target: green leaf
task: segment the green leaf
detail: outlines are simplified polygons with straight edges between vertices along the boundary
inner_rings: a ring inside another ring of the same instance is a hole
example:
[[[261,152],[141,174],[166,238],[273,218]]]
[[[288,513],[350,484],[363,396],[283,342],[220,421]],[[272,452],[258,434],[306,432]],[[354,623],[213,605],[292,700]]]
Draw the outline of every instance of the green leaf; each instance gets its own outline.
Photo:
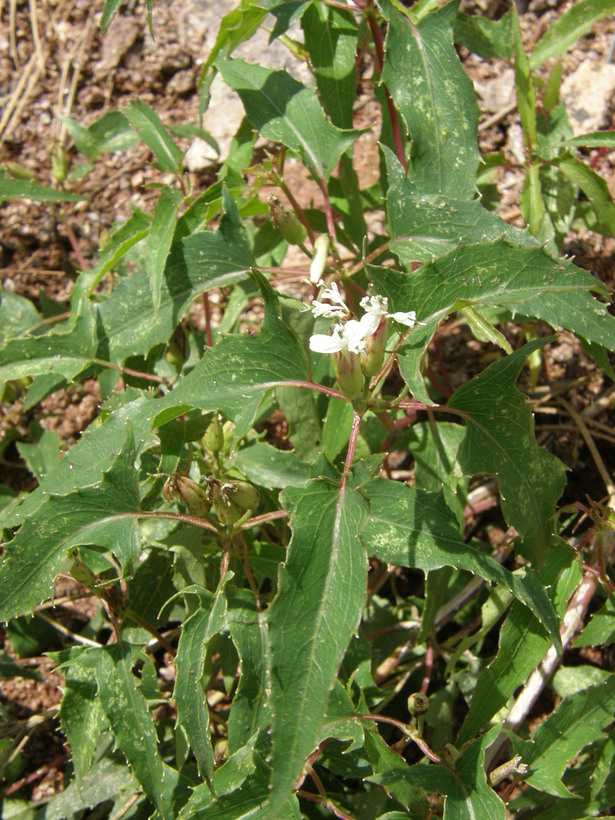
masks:
[[[403,806],[412,811],[413,815],[417,817],[427,816],[428,810],[427,798],[423,789],[409,778],[401,776],[402,766],[405,773],[410,769],[401,756],[392,750],[384,741],[376,729],[368,724],[365,728],[365,741],[364,748],[372,766],[373,775],[370,779],[380,783],[390,797],[396,800]],[[395,771],[397,776],[393,778],[388,778],[389,773]]]
[[[206,74],[220,55],[228,57],[237,46],[250,38],[259,27],[268,12],[258,0],[241,0],[238,6],[233,9],[222,18],[216,39],[204,65],[199,80],[200,85],[203,81]]]
[[[0,293],[0,344],[4,344],[7,340],[27,333],[39,325],[41,318],[34,305],[30,300],[6,290],[2,289]]]
[[[550,26],[534,48],[530,60],[530,68],[535,69],[552,57],[561,55],[582,36],[591,29],[594,23],[615,12],[615,0],[578,0],[557,20]]]
[[[66,202],[83,201],[87,199],[86,197],[39,185],[28,180],[13,179],[0,176],[0,203],[12,199],[27,199],[42,202]]]
[[[101,30],[104,35],[109,25],[122,3],[122,0],[105,0],[102,17],[100,23]]]
[[[64,671],[65,685],[59,715],[63,731],[70,746],[76,784],[79,789],[83,787],[92,759],[96,747],[102,732],[104,717],[101,700],[97,696],[97,688],[91,670],[77,662],[70,663]]]
[[[448,404],[449,408],[459,410],[466,421],[467,433],[458,454],[458,462],[466,475],[486,473],[495,475],[498,482],[502,510],[506,519],[521,536],[520,550],[524,556],[541,566],[549,548],[554,542],[554,525],[552,520],[557,502],[565,485],[565,467],[556,457],[536,444],[532,412],[524,397],[514,386],[526,357],[546,341],[538,339],[491,365],[481,374],[458,388]]]
[[[214,759],[210,736],[208,707],[203,687],[205,670],[205,662],[208,644],[212,637],[218,633],[224,624],[226,608],[226,600],[224,596],[224,585],[228,579],[226,575],[221,581],[215,595],[203,588],[187,587],[182,590],[182,594],[197,592],[200,602],[199,607],[183,624],[175,660],[176,678],[173,695],[177,713],[175,726],[182,729],[195,754],[200,773],[211,786],[213,775]]]
[[[135,776],[143,788],[145,793],[156,806],[162,817],[170,820],[174,816],[171,799],[171,791],[178,776],[177,772],[164,764],[158,752],[158,740],[155,725],[132,669],[135,660],[133,647],[123,642],[118,645],[84,653],[81,657],[89,656],[88,662],[94,666],[98,691],[102,706],[116,740],[117,746],[125,756]]]
[[[269,612],[272,666],[271,705],[274,720],[272,732],[273,742],[272,787],[269,817],[278,815],[304,765],[306,758],[316,747],[330,692],[351,636],[357,628],[365,599],[367,558],[357,537],[367,517],[365,503],[358,494],[344,486],[339,487],[319,480],[303,488],[289,489],[282,494],[283,504],[289,512],[293,533],[285,564],[280,573],[278,592]]]
[[[332,398],[329,403],[323,431],[324,435],[324,456],[332,463],[342,450],[347,446],[349,439],[352,425],[353,413],[352,405],[349,402],[334,398]]]
[[[284,71],[274,71],[239,60],[222,60],[217,64],[224,81],[239,94],[249,119],[263,137],[283,144],[290,149],[299,153],[304,163],[317,180],[328,180],[343,154],[359,135],[360,131],[342,131],[328,121],[314,92],[301,84]]]
[[[133,213],[129,219],[111,235],[109,240],[101,251],[97,265],[86,273],[82,273],[77,286],[91,293],[95,287],[106,273],[111,270],[130,248],[142,239],[146,237],[150,226],[150,218],[138,209],[134,209]]]
[[[604,645],[615,643],[615,598],[609,597],[600,610],[595,613],[592,618],[575,641],[574,646],[578,648],[582,647]]]
[[[456,740],[458,747],[473,737],[505,704],[516,688],[524,683],[531,672],[538,666],[549,646],[549,641],[531,611],[515,603],[502,628],[499,637],[499,647],[497,656],[479,675],[472,698],[469,711]]]
[[[228,733],[229,751],[232,754],[246,744],[258,731],[269,725],[271,717],[268,701],[271,684],[271,666],[268,625],[264,617],[257,609],[253,592],[236,588],[228,591],[227,623],[241,662],[241,676],[233,700],[228,723]]]
[[[456,760],[453,769],[446,768],[442,765],[420,765],[392,768],[369,778],[370,781],[378,783],[391,793],[404,785],[423,789],[427,792],[438,792],[445,797],[443,820],[474,820],[485,817],[505,819],[505,805],[487,783],[484,767],[485,750],[493,741],[498,731],[497,727],[477,740],[473,741]]]
[[[416,190],[426,195],[452,196],[460,200],[472,200],[475,196],[476,173],[479,159],[477,144],[478,113],[472,83],[463,69],[453,46],[452,27],[458,5],[455,1],[428,15],[417,25],[395,9],[390,0],[383,0],[379,3],[389,24],[387,33],[385,60],[382,78],[390,92],[397,109],[405,121],[411,143],[409,178]]]
[[[579,187],[586,196],[599,222],[598,230],[606,236],[615,236],[615,205],[611,196],[605,180],[580,160],[571,156],[565,156],[557,159],[557,165],[566,178]]]
[[[454,40],[456,45],[462,45],[479,56],[487,60],[496,57],[505,60],[509,60],[512,52],[511,41],[511,14],[508,10],[499,20],[492,20],[479,14],[470,15],[459,12],[454,21]]]
[[[563,145],[568,146],[589,148],[600,147],[615,147],[615,131],[597,131],[581,135],[577,137],[573,137],[564,141]]]
[[[512,25],[515,65],[515,82],[517,98],[517,105],[526,143],[530,150],[536,149],[537,143],[536,120],[536,102],[529,61],[524,50],[517,10],[515,6],[511,8],[512,14]]]
[[[17,677],[42,681],[43,677],[39,671],[35,669],[31,669],[27,667],[21,666],[14,661],[2,651],[0,649],[0,680],[8,680]]]
[[[556,646],[561,646],[558,621],[552,606],[542,586],[529,571],[524,577],[511,573],[486,554],[460,540],[458,524],[453,514],[446,506],[441,495],[418,491],[404,484],[383,479],[375,479],[364,488],[363,492],[369,504],[370,514],[361,536],[370,555],[374,555],[384,561],[428,572],[446,566],[465,570],[490,582],[500,584],[532,611],[551,636]]]
[[[238,451],[234,458],[234,464],[250,482],[266,487],[283,489],[290,486],[303,486],[312,477],[309,465],[299,459],[294,452],[279,450],[264,442],[258,442]]]
[[[30,444],[18,442],[16,446],[20,455],[33,475],[39,482],[59,464],[59,447],[60,443],[58,435],[52,430],[47,430],[37,425],[31,425],[31,433],[35,442]]]
[[[140,100],[132,100],[125,108],[123,113],[142,139],[152,151],[161,170],[178,175],[181,171],[183,155],[160,120],[156,112]]]
[[[603,736],[603,732],[612,722],[615,709],[615,677],[610,676],[607,680],[578,692],[564,699],[557,707],[536,729],[528,756],[523,760],[530,765],[530,771],[525,780],[536,789],[564,798],[573,796],[560,779],[570,762],[574,759],[584,746]]]
[[[139,137],[124,115],[118,111],[108,111],[86,129],[68,116],[62,118],[68,132],[79,151],[91,161],[103,153],[123,151],[139,141]]]
[[[322,429],[318,414],[314,395],[292,388],[283,388],[276,391],[276,397],[289,427],[288,436],[293,446],[297,458],[307,462],[313,462],[321,452],[322,442]]]
[[[181,202],[181,193],[169,187],[164,187],[161,191],[153,216],[147,245],[146,264],[146,270],[149,280],[154,309],[156,314],[160,306],[161,292],[161,286],[175,228],[176,218]]]
[[[476,199],[467,201],[453,196],[428,195],[416,190],[407,177],[399,161],[387,147],[383,146],[389,185],[387,199],[387,216],[391,239],[391,249],[410,270],[412,262],[429,262],[463,244],[493,242],[507,236],[512,244],[528,247],[538,247],[539,243],[529,233],[510,226],[495,214],[489,211]]]
[[[334,126],[345,129],[351,129],[353,125],[352,110],[356,95],[355,58],[355,51],[357,43],[357,24],[351,12],[329,7],[324,4],[310,4],[304,13],[301,20],[305,44],[308,51],[319,91],[326,109]]]
[[[421,359],[440,320],[454,309],[455,304],[494,305],[506,307],[514,313],[544,320],[556,328],[563,327],[611,350],[615,349],[615,321],[603,305],[592,297],[588,291],[595,291],[608,298],[598,280],[565,260],[555,261],[540,248],[525,248],[514,245],[504,238],[495,242],[459,247],[408,276],[390,269],[367,266],[368,274],[377,292],[388,297],[390,311],[416,311],[417,319],[425,324],[415,328],[401,349],[399,359],[401,373],[413,392],[420,391],[422,382],[418,368]]]
[[[139,503],[138,474],[134,466],[136,456],[131,430],[127,427],[123,449],[118,453],[106,454],[107,467],[97,482],[87,485],[81,476],[81,484],[66,495],[45,494],[40,517],[26,518],[14,539],[6,545],[0,568],[0,584],[5,591],[0,606],[0,620],[7,620],[21,613],[31,612],[36,605],[51,595],[56,578],[70,549],[77,546],[94,544],[113,550],[126,572],[130,572],[140,550],[136,517]]]

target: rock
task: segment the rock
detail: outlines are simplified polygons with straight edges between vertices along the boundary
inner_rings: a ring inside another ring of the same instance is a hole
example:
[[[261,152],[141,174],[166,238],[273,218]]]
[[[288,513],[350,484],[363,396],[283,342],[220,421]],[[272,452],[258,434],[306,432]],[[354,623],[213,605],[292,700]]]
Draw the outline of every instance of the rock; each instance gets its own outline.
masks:
[[[569,119],[575,136],[597,130],[608,125],[605,121],[615,90],[615,65],[602,63],[587,59],[571,74],[563,82],[561,88],[561,96],[567,107]]]

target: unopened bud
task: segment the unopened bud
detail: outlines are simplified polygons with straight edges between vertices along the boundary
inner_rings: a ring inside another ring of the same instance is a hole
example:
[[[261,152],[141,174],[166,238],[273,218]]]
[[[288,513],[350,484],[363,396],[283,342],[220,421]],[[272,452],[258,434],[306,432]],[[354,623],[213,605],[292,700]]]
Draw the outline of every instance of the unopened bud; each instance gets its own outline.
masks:
[[[363,395],[365,381],[361,366],[360,356],[353,352],[348,353],[344,351],[335,353],[333,359],[338,385],[341,393],[347,398],[351,400],[357,399]]]
[[[427,696],[419,692],[409,696],[407,703],[408,710],[411,716],[416,716],[423,715],[428,711],[429,705],[429,700]]]
[[[253,510],[257,508],[260,502],[260,494],[251,484],[245,481],[238,480],[234,480],[228,483],[233,488],[232,493],[232,500],[234,504],[244,511],[249,510]]]
[[[274,196],[270,196],[268,200],[268,205],[271,218],[279,230],[283,237],[289,244],[296,245],[302,244],[305,240],[307,236],[307,231],[305,227],[299,220],[294,212],[287,208]]]
[[[61,183],[64,182],[68,174],[68,159],[62,147],[58,145],[52,157],[52,174],[55,180]]]
[[[219,414],[216,411],[208,427],[205,432],[203,440],[204,445],[208,451],[215,455],[216,455],[224,448],[224,433]]]
[[[174,500],[181,500],[185,505],[190,514],[200,517],[206,516],[211,507],[211,501],[208,492],[193,481],[186,477],[176,473],[168,477],[163,488],[163,497],[169,503]]]
[[[376,375],[380,370],[384,361],[388,331],[387,317],[383,315],[376,331],[364,339],[365,345],[360,354],[361,367],[364,374],[369,377]]]
[[[323,234],[318,237],[314,244],[314,251],[310,268],[310,283],[317,284],[320,280],[326,266],[330,242],[328,235]]]

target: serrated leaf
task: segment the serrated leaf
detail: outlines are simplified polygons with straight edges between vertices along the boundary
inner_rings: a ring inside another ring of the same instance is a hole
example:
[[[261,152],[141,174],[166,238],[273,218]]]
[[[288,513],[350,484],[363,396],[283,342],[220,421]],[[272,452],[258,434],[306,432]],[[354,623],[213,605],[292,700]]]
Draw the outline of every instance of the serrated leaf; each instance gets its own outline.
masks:
[[[161,170],[177,175],[181,170],[183,155],[162,123],[155,111],[140,100],[132,100],[125,108],[123,112],[129,122],[152,151]]]
[[[495,305],[507,307],[511,312],[544,320],[556,328],[563,327],[609,349],[615,349],[615,320],[607,311],[605,306],[590,295],[591,290],[609,298],[598,280],[565,260],[555,261],[540,248],[525,248],[513,245],[505,237],[495,242],[459,247],[408,276],[390,269],[368,266],[369,277],[380,294],[388,297],[390,311],[416,311],[417,319],[425,324],[415,328],[401,349],[399,359],[402,374],[413,391],[423,390],[419,364],[439,321],[453,309],[456,301],[476,305]]]
[[[398,160],[387,147],[383,146],[389,185],[387,199],[387,215],[391,238],[391,249],[408,268],[416,261],[428,262],[451,251],[460,244],[494,242],[507,236],[512,244],[537,248],[539,244],[529,233],[510,226],[495,214],[489,211],[476,199],[464,200],[454,196],[429,195],[415,189],[404,172]]]
[[[551,603],[542,586],[530,572],[523,577],[512,574],[486,554],[460,540],[458,524],[453,514],[439,494],[420,492],[404,484],[383,479],[375,479],[364,488],[363,492],[369,504],[370,514],[361,536],[370,555],[374,555],[384,561],[415,568],[427,572],[447,566],[468,571],[491,582],[500,584],[532,611],[551,636],[556,646],[561,646],[558,621]]]
[[[31,425],[31,431],[34,443],[17,442],[16,447],[21,457],[32,474],[39,482],[60,463],[59,450],[60,441],[58,435],[54,431]]]
[[[463,69],[453,46],[452,27],[458,5],[455,1],[428,15],[415,26],[405,14],[398,12],[389,0],[383,0],[379,4],[389,24],[386,41],[385,61],[382,77],[390,92],[396,107],[406,123],[411,144],[409,178],[416,190],[426,195],[452,196],[460,200],[472,200],[475,195],[476,174],[479,158],[477,146],[478,111],[471,81]]]
[[[561,55],[593,26],[595,22],[615,12],[615,0],[580,0],[574,4],[557,20],[550,26],[534,48],[530,60],[530,68],[535,69],[552,57]]]
[[[0,203],[12,199],[26,199],[41,202],[66,202],[85,201],[86,197],[39,185],[31,181],[27,180],[13,179],[0,176]]]
[[[134,466],[136,456],[131,429],[124,429],[124,446],[95,483],[87,485],[82,483],[66,495],[47,494],[41,506],[40,517],[26,518],[14,539],[6,545],[0,568],[0,585],[5,591],[0,606],[0,620],[7,620],[25,612],[31,612],[36,605],[51,595],[54,583],[71,547],[93,544],[111,549],[116,555],[127,572],[131,571],[140,549],[136,516],[139,503],[138,474]]]
[[[181,203],[181,193],[169,187],[164,187],[156,204],[153,216],[147,245],[146,260],[146,271],[149,280],[154,308],[156,315],[160,305],[162,280],[174,233],[177,213]]]
[[[615,642],[615,600],[611,595],[606,601],[602,607],[592,617],[590,621],[584,628],[580,635],[575,639],[574,646],[578,648],[582,647],[604,645],[610,644]]]
[[[101,735],[104,718],[101,700],[97,696],[97,689],[91,670],[78,663],[71,663],[65,671],[65,685],[59,713],[62,729],[70,746],[76,784],[78,789],[82,788],[89,769],[94,751]]]
[[[372,766],[373,775],[369,779],[380,783],[390,797],[398,801],[401,805],[410,810],[418,817],[426,816],[428,809],[427,797],[421,786],[401,776],[401,770],[409,769],[404,759],[386,744],[376,729],[368,724],[365,728],[365,741],[364,748]],[[389,779],[388,774],[394,771],[398,774],[393,778]]]
[[[506,518],[522,536],[520,551],[537,566],[541,566],[554,539],[554,526],[551,519],[565,484],[565,467],[556,457],[536,444],[532,412],[525,398],[514,386],[526,357],[543,344],[543,339],[529,344],[493,364],[477,377],[459,387],[448,403],[448,407],[460,411],[465,419],[467,432],[458,454],[459,465],[468,476],[484,473],[496,475],[498,483],[502,510]]]
[[[417,765],[393,768],[373,776],[369,780],[380,784],[388,791],[410,786],[423,789],[426,793],[437,792],[444,796],[444,820],[474,820],[485,817],[505,819],[505,805],[487,783],[484,767],[485,750],[493,741],[498,731],[497,727],[471,743],[456,760],[453,769],[446,768],[442,765]]]
[[[210,736],[208,707],[202,681],[204,675],[207,646],[212,637],[218,633],[224,624],[226,609],[226,600],[224,596],[224,585],[227,579],[223,578],[215,595],[203,588],[198,589],[199,607],[183,624],[175,660],[176,678],[173,695],[176,705],[176,728],[182,728],[194,752],[201,774],[211,786],[213,776],[214,759]],[[195,591],[192,587],[187,587],[182,593]]]
[[[283,504],[289,512],[293,534],[284,567],[280,573],[278,592],[269,612],[272,670],[271,706],[274,720],[272,732],[273,742],[272,787],[269,810],[272,818],[278,815],[304,765],[306,758],[316,747],[330,692],[349,641],[358,624],[365,599],[367,558],[357,537],[368,515],[365,503],[355,491],[320,480],[303,488],[285,490],[282,496]]]
[[[234,696],[228,723],[228,734],[229,750],[231,754],[238,750],[261,729],[270,723],[271,717],[268,701],[271,684],[271,666],[268,625],[262,614],[258,611],[253,592],[236,588],[228,592],[228,607],[226,621],[241,662],[241,674],[237,690]]]
[[[284,71],[274,71],[239,60],[221,60],[218,65],[221,75],[228,85],[239,94],[249,119],[263,137],[283,144],[290,149],[299,153],[304,163],[317,180],[328,180],[342,155],[360,134],[359,130],[342,131],[328,121],[314,92],[303,85]]]
[[[148,797],[156,806],[162,818],[170,820],[174,816],[171,798],[173,783],[177,781],[178,773],[164,764],[159,754],[156,729],[145,699],[132,672],[134,659],[134,648],[123,642],[111,647],[103,647],[95,653],[89,652],[89,662],[94,664],[98,692],[105,714],[108,719],[118,747],[126,757],[132,771]]]
[[[548,717],[539,725],[534,734],[532,747],[524,761],[530,765],[530,771],[524,780],[537,789],[564,798],[573,796],[560,780],[566,768],[584,746],[603,736],[603,732],[612,722],[615,709],[615,677],[611,676],[600,684],[592,686],[564,699]]]

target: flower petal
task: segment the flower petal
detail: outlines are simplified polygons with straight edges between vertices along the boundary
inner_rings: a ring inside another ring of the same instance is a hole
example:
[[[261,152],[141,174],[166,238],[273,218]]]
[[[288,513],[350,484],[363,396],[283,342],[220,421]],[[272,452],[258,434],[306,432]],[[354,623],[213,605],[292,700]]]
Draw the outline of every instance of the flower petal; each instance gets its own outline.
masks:
[[[331,336],[323,334],[316,334],[310,337],[309,344],[310,349],[315,352],[330,354],[339,352],[345,348],[345,344],[341,337],[337,334]]]
[[[397,322],[406,326],[412,329],[416,323],[416,311],[411,311],[409,312],[397,312],[389,315],[389,317],[393,319]]]

